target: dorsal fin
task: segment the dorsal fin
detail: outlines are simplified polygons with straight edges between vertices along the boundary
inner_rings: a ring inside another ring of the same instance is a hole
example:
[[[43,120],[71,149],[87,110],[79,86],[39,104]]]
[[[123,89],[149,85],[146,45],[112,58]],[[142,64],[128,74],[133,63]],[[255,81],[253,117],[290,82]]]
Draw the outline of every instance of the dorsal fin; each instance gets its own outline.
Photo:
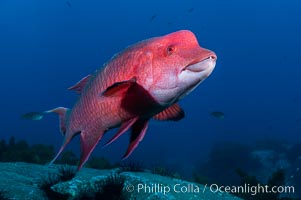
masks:
[[[175,104],[174,104],[164,110],[153,117],[156,120],[162,120],[160,121],[167,120],[178,121],[184,118],[185,117],[185,113],[183,109],[177,103]]]
[[[87,75],[87,76],[83,78],[78,82],[74,85],[68,88],[68,90],[73,90],[77,92],[75,93],[81,94],[81,93],[83,89],[86,85],[90,79],[91,78],[91,74]]]

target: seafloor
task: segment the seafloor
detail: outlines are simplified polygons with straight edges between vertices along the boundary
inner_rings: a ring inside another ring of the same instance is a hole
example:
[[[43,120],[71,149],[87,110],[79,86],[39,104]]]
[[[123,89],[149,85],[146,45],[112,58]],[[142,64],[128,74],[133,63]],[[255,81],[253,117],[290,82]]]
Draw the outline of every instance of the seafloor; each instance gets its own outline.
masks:
[[[41,188],[41,184],[49,183],[54,180],[62,166],[60,165],[53,165],[49,166],[20,162],[8,163],[0,163],[0,185],[1,191],[5,191],[5,195],[6,199],[26,200],[61,199],[75,200],[76,199],[108,199],[112,200],[116,199],[131,200],[156,200],[160,199],[169,200],[195,200],[229,200],[238,198],[226,193],[212,193],[209,189],[205,190],[203,185],[186,181],[179,179],[141,172],[128,172],[120,171],[118,168],[110,170],[100,170],[84,168],[73,177],[68,180],[59,181],[44,191]],[[184,191],[175,191],[172,189],[177,183],[179,187],[176,190],[180,190],[182,186]],[[118,192],[118,185],[122,186]],[[109,183],[109,187],[104,186]],[[67,168],[67,171],[72,170]],[[137,189],[139,184],[140,189]],[[171,190],[167,191],[169,187]]]

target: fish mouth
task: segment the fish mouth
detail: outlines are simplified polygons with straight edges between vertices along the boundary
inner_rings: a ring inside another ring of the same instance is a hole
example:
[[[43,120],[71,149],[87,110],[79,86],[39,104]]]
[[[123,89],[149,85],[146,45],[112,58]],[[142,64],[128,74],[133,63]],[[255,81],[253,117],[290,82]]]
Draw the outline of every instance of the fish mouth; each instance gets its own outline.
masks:
[[[187,71],[196,72],[201,72],[207,69],[213,64],[214,64],[216,60],[216,56],[212,55],[209,56],[204,59],[200,60],[196,60],[187,65],[182,71],[189,70]]]

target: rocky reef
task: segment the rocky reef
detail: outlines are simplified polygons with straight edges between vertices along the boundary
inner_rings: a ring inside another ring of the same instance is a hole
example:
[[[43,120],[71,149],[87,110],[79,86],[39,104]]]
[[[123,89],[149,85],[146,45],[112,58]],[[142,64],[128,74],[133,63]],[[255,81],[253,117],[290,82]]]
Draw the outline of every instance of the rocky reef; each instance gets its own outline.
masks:
[[[69,166],[55,165],[50,166],[20,162],[6,162],[0,164],[0,189],[5,192],[5,197],[1,199],[20,199],[40,200],[44,199],[77,200],[83,199],[87,200],[92,199],[112,200],[116,199],[133,200],[156,200],[160,199],[169,200],[183,199],[192,200],[223,200],[240,199],[227,193],[213,192],[203,185],[174,178],[143,172],[132,172],[124,171],[120,168],[108,170],[101,170],[84,168],[79,172],[75,174],[74,168]]]

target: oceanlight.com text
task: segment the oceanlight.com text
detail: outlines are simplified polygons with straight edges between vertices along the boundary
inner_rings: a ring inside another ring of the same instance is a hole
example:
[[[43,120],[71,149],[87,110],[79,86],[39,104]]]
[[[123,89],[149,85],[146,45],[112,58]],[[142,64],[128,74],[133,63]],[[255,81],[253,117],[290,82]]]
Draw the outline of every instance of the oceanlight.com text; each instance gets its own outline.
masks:
[[[205,190],[204,191],[208,189],[210,190],[210,192],[214,193],[218,192],[223,193],[242,194],[247,193],[252,195],[263,194],[267,193],[267,194],[271,193],[278,194],[284,193],[288,194],[292,194],[296,191],[295,190],[294,186],[275,186],[263,185],[259,184],[254,186],[255,185],[246,184],[239,186],[224,186],[216,184],[207,185],[206,183],[205,188]]]
[[[150,193],[162,193],[165,195],[172,192],[175,193],[203,193],[207,192],[216,193],[242,194],[249,194],[254,196],[258,194],[270,194],[268,193],[275,194],[294,194],[295,190],[294,186],[275,186],[263,185],[259,184],[254,186],[255,185],[246,184],[238,186],[229,186],[214,184],[205,184],[203,187],[197,184],[189,183],[183,184],[185,183],[179,184],[170,185],[158,184],[147,184],[139,184],[135,185],[129,184],[126,187],[127,192]]]

